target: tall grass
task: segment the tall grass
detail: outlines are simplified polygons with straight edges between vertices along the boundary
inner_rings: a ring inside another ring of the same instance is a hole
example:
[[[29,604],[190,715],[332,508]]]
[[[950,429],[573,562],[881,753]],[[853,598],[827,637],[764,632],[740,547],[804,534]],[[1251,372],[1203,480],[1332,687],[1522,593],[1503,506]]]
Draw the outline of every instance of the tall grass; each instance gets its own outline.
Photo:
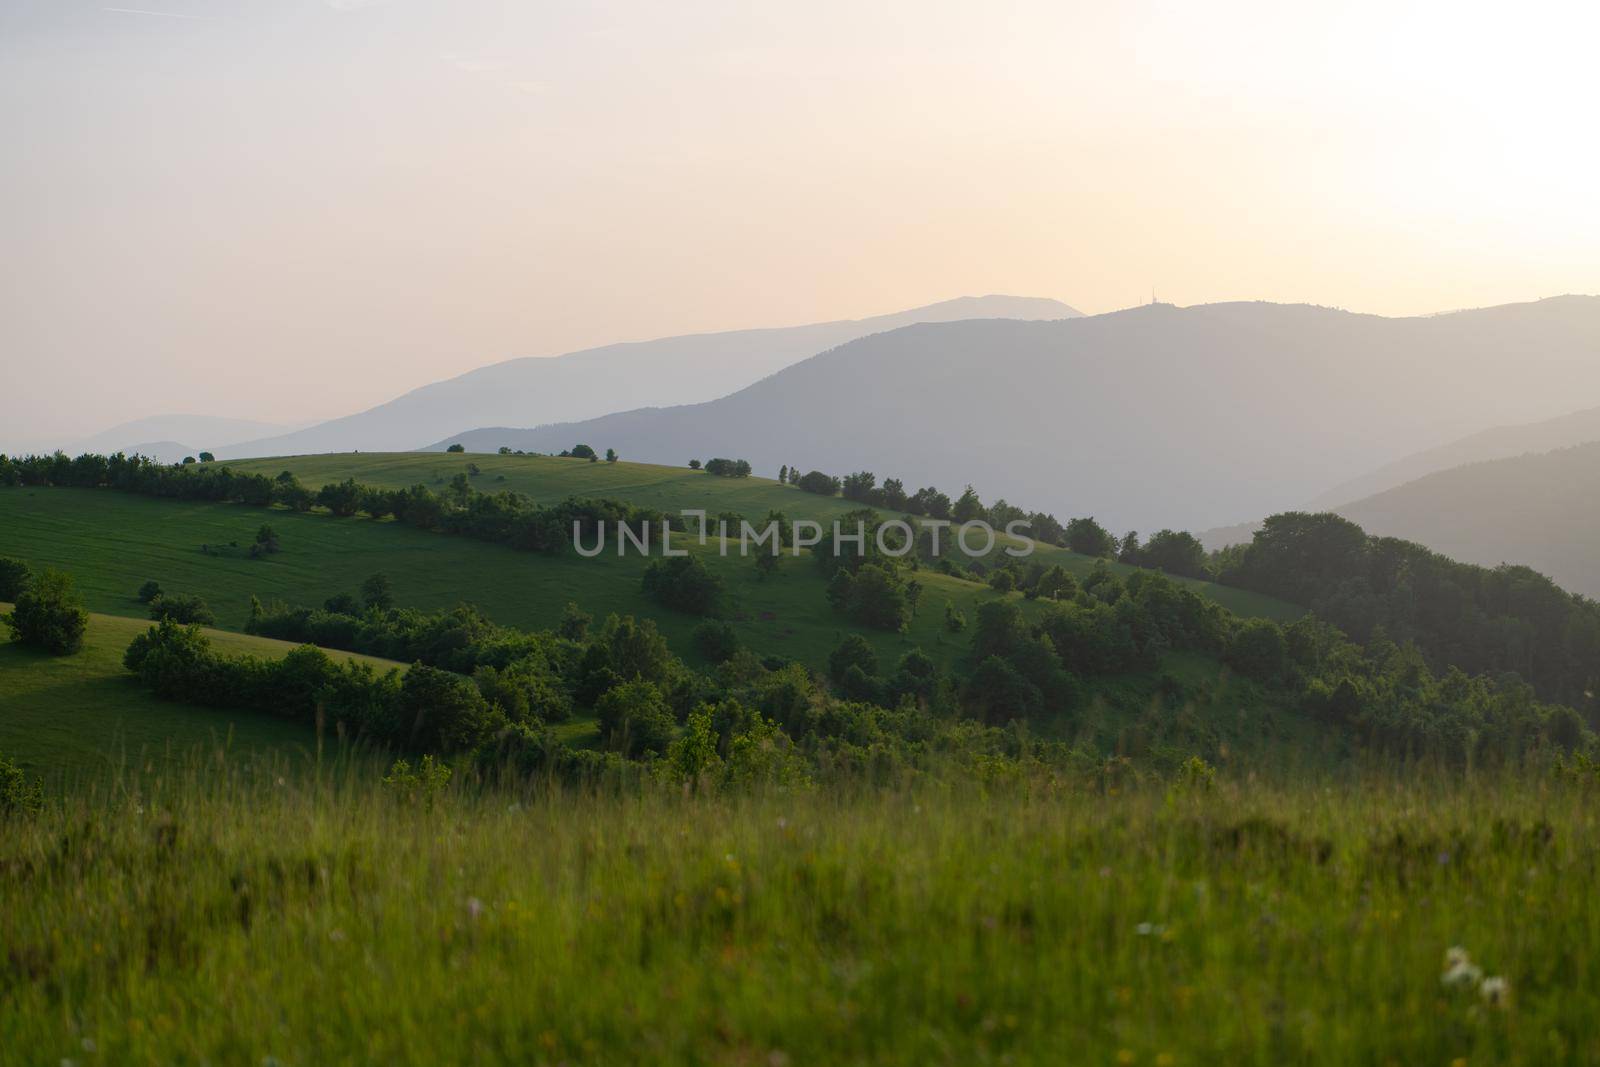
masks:
[[[273,764],[202,758],[175,775],[64,802],[0,826],[0,1061],[20,1063],[842,1063],[1548,1063],[1600,1061],[1600,914],[1593,889],[1600,844],[1591,796],[1536,779],[1406,782],[1390,776],[1310,785],[1233,782],[1125,790],[1040,780],[982,787],[969,778],[935,777],[893,788],[824,789],[756,795],[693,795],[645,784],[591,792],[458,786],[408,799],[350,764],[294,775]],[[1490,1005],[1475,984],[1449,989],[1440,981],[1446,949],[1458,945],[1511,988],[1508,1001]]]

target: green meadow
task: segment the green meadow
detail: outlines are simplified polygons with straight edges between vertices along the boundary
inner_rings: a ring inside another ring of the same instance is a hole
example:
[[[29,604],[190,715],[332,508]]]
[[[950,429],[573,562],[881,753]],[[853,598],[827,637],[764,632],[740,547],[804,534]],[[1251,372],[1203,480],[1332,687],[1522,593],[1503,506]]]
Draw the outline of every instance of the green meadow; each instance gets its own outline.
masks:
[[[161,700],[140,687],[122,669],[122,657],[132,639],[151,624],[137,620],[93,614],[80,653],[62,658],[14,641],[0,642],[0,752],[59,792],[104,785],[125,772],[141,773],[167,768],[176,754],[188,753],[201,743],[238,753],[266,752],[301,753],[315,747],[314,735],[297,724],[265,714],[193,706]],[[293,646],[283,642],[217,630],[205,631],[217,648],[227,653],[279,658]],[[401,665],[344,652],[329,651],[333,658],[363,660],[383,670]],[[0,603],[0,615],[11,607]]]
[[[820,1064],[853,1063],[1189,1065],[1250,1064],[1554,1065],[1600,1060],[1600,936],[1590,891],[1600,857],[1593,792],[1556,783],[1411,775],[1289,785],[1239,781],[1115,784],[1044,777],[990,780],[958,766],[874,787],[689,794],[644,783],[597,791],[450,785],[436,795],[407,797],[352,772],[302,775],[198,752],[189,772],[110,795],[73,799],[0,833],[0,1062],[90,1064]]]

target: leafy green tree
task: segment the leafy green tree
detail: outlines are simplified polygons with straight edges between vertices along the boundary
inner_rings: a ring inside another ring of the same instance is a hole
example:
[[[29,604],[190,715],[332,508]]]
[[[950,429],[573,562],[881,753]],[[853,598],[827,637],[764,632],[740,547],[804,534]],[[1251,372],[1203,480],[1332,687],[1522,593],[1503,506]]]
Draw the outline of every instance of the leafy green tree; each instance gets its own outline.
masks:
[[[0,557],[0,601],[14,602],[30,582],[31,570],[25,562],[11,557]]]
[[[867,503],[874,503],[882,497],[875,489],[876,475],[866,470],[846,475],[841,484],[841,494],[845,499]]]
[[[181,624],[198,624],[204,626],[214,625],[216,621],[214,614],[204,599],[197,595],[164,593],[152,599],[149,604],[149,617],[155,621],[169,620]]]
[[[748,477],[753,469],[747,460],[715,457],[705,462],[704,468],[707,473],[722,477]]]
[[[989,575],[989,584],[992,590],[1003,595],[1014,591],[1016,587],[1015,576],[1011,570],[1004,568],[997,568]]]
[[[0,756],[0,818],[30,815],[39,812],[44,807],[44,795],[41,783],[36,779],[30,779],[18,765]]]
[[[776,572],[779,567],[781,558],[779,554],[759,551],[754,554],[754,562],[760,578],[764,580]]]
[[[199,463],[209,463],[214,462],[215,458],[212,452],[206,451],[199,452]]]
[[[963,523],[985,518],[985,511],[979,498],[971,485],[967,485],[964,491],[952,507],[951,516],[954,522]]]
[[[967,622],[965,615],[956,607],[953,601],[946,599],[944,613],[944,621],[945,629],[951,633],[960,633],[966,628]]]
[[[702,467],[702,462],[698,459],[691,459],[688,464],[689,468],[693,470],[700,470]]]
[[[1140,561],[1143,566],[1154,568],[1169,574],[1197,578],[1207,577],[1207,555],[1201,542],[1188,532],[1163,529],[1151,537],[1140,554]]]
[[[720,768],[722,762],[718,753],[719,735],[713,724],[714,711],[710,704],[701,704],[690,713],[682,734],[668,746],[666,764],[675,779],[688,783],[696,790],[702,781]]]
[[[392,585],[387,575],[383,573],[376,573],[364,580],[360,589],[362,601],[368,610],[388,611],[394,607],[394,599]]]
[[[13,611],[3,617],[16,641],[41,646],[56,655],[67,655],[79,651],[89,615],[82,607],[81,599],[69,574],[51,569],[47,569],[38,576],[16,597]]]
[[[264,525],[259,528],[249,553],[254,558],[275,553],[280,550],[281,544],[277,534],[269,525]]]
[[[1043,700],[1041,691],[1010,664],[998,656],[989,656],[981,662],[966,683],[961,697],[968,713],[990,724],[999,725],[1015,719],[1032,717],[1040,711]]]
[[[581,642],[587,638],[589,628],[593,621],[592,615],[581,610],[575,602],[567,602],[557,627],[557,632],[560,636],[569,640]]]
[[[1023,620],[1021,610],[1016,602],[1002,600],[983,603],[978,608],[976,625],[973,637],[974,658],[981,660],[992,655],[1010,659],[1028,638],[1027,628]]]
[[[138,600],[142,603],[148,604],[162,594],[162,589],[158,581],[151,580],[145,582],[140,588],[137,595]]]
[[[924,705],[932,702],[938,693],[939,683],[939,671],[935,662],[919,648],[913,648],[902,656],[889,683],[889,692],[897,699],[909,696]]]
[[[593,460],[598,458],[596,451],[590,446],[586,444],[577,444],[570,451],[570,456],[574,458]]]
[[[593,640],[603,646],[607,661],[624,681],[642,680],[666,683],[680,667],[652,619],[609,615]]]
[[[1265,619],[1253,619],[1244,622],[1237,627],[1228,645],[1224,658],[1226,662],[1245,676],[1266,682],[1278,681],[1286,670],[1288,663],[1287,647],[1283,631],[1277,624]]]
[[[1116,539],[1091,516],[1070,519],[1065,526],[1065,534],[1066,546],[1075,553],[1098,558],[1109,558],[1115,556],[1117,549]]]
[[[195,464],[197,462],[195,456],[184,456],[181,462],[181,465],[186,466]]]
[[[349,517],[355,515],[361,505],[362,489],[351,477],[343,482],[325,485],[317,494],[317,503],[339,517]]]
[[[724,621],[711,620],[700,624],[693,632],[692,639],[695,649],[710,662],[721,663],[731,659],[740,647],[738,639],[731,625]]]
[[[837,683],[842,682],[850,667],[857,667],[867,675],[875,675],[878,670],[878,661],[876,653],[869,642],[859,634],[850,634],[829,654],[828,669],[830,679]]]
[[[471,678],[488,704],[498,708],[511,723],[545,723],[563,721],[571,715],[569,701],[555,676],[540,668],[533,657],[515,661],[502,669],[486,664],[477,666]]]
[[[611,689],[598,699],[595,710],[602,743],[608,748],[634,758],[650,753],[662,753],[673,739],[674,719],[663,695],[655,684],[644,681],[623,683]]]
[[[720,578],[708,570],[697,556],[674,556],[653,561],[645,571],[642,582],[645,593],[667,607],[693,614],[706,615],[715,611],[721,595],[722,583]]]
[[[1038,597],[1051,600],[1069,600],[1077,594],[1077,582],[1064,568],[1057,564],[1045,570],[1034,587]]]
[[[316,502],[316,493],[301,484],[291,476],[287,482],[279,481],[274,491],[274,501],[280,503],[298,513],[307,513]]]
[[[881,490],[883,506],[896,511],[906,511],[907,498],[901,479],[888,478],[884,480]]]
[[[420,752],[441,753],[470,750],[487,736],[491,721],[490,707],[476,686],[468,679],[454,673],[416,662],[406,672],[402,681],[398,708],[400,719],[409,747]]]
[[[868,562],[861,565],[853,574],[847,568],[839,568],[830,582],[828,596],[834,607],[861,624],[880,630],[901,631],[907,625],[910,613],[903,583],[894,569],[877,563]]]
[[[447,453],[464,453],[464,446],[460,443],[453,443],[446,448]]]
[[[324,601],[324,610],[331,613],[352,616],[358,616],[362,613],[361,602],[349,593],[339,593]]]
[[[781,484],[787,484],[789,477],[789,469],[787,465],[781,465],[778,478]]]
[[[798,487],[804,491],[825,496],[837,495],[841,488],[841,482],[839,478],[827,475],[822,472],[813,470],[801,476],[797,483]]]
[[[616,463],[619,457],[614,448],[607,448],[605,455],[605,460],[609,463]]]

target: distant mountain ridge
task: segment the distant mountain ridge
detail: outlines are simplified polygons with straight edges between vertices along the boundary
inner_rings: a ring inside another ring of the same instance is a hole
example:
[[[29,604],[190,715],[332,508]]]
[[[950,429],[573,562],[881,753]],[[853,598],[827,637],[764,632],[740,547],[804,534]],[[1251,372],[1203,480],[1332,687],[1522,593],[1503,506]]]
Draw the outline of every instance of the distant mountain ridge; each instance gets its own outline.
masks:
[[[1468,464],[1532,453],[1542,453],[1600,440],[1600,406],[1537,422],[1490,428],[1449,443],[1396,460],[1360,477],[1340,484],[1318,495],[1307,505],[1310,509],[1323,510],[1380,493],[1433,473]]]
[[[140,418],[123,423],[65,446],[64,450],[74,454],[88,452],[111,454],[120,451],[130,454],[135,452],[168,462],[176,462],[186,455],[196,455],[198,450],[216,451],[242,441],[291,430],[293,426],[256,420],[221,416],[189,414],[167,414]],[[182,449],[174,459],[168,459],[168,454]],[[179,442],[197,443],[192,447]]]
[[[439,440],[480,452],[506,447],[551,453],[580,442],[642,460],[673,463],[719,455],[747,458],[765,475],[784,464],[842,474],[859,468],[956,493],[969,482],[985,496],[1064,514],[1093,514],[1118,529],[1205,528],[1248,514],[1269,514],[1306,497],[1309,486],[1338,484],[1393,458],[1485,425],[1533,421],[1570,408],[1575,398],[1600,398],[1600,297],[1563,297],[1436,316],[1390,319],[1306,305],[1235,303],[1179,308],[1163,304],[1059,322],[969,321],[911,326],[843,344],[716,401],[684,406],[643,408],[576,423],[459,432]]]
[[[1412,540],[1458,560],[1492,567],[1503,562],[1528,565],[1571,591],[1600,598],[1600,440],[1567,448],[1467,464],[1430,474],[1404,485],[1333,509],[1372,533]]]
[[[1079,311],[1053,299],[994,295],[959,298],[888,315],[799,326],[709,333],[614,344],[553,357],[526,357],[493,364],[412,391],[377,407],[291,433],[246,441],[216,451],[223,458],[350,451],[414,450],[462,427],[500,424],[525,425],[590,418],[639,406],[694,403],[733,392],[789,365],[850,340],[920,322],[983,318],[1056,319],[1079,317]]]

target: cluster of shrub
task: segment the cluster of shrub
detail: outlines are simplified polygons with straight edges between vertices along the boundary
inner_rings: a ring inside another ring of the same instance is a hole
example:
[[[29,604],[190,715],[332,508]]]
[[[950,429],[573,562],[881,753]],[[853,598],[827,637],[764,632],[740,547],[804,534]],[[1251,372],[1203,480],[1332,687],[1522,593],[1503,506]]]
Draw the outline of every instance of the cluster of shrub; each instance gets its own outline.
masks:
[[[1217,555],[1217,577],[1226,584],[1269,594],[1306,607],[1363,645],[1384,639],[1413,644],[1436,671],[1451,667],[1473,674],[1516,673],[1546,699],[1579,708],[1593,725],[1600,722],[1600,603],[1566,592],[1546,577],[1526,567],[1505,565],[1489,568],[1457,562],[1412,542],[1367,535],[1359,526],[1335,514],[1286,513],[1267,519],[1252,541]]]
[[[1105,558],[1181,576],[1200,578],[1209,577],[1211,563],[1203,546],[1193,535],[1183,531],[1161,530],[1142,545],[1137,531],[1116,538],[1092,517],[1073,518],[1064,524],[1052,514],[1020,508],[1002,499],[986,506],[970,484],[955,500],[931,485],[908,493],[900,479],[886,478],[880,486],[873,471],[859,471],[841,478],[814,471],[803,474],[786,466],[780,470],[780,481],[823,496],[840,495],[847,500],[908,515],[961,523],[983,521],[998,530],[1020,522],[1018,529],[1034,540],[1098,558]]]
[[[534,633],[498,626],[469,605],[436,614],[394,608],[384,582],[369,581],[361,598],[339,594],[320,608],[253,605],[249,632],[306,644],[279,662],[218,656],[198,628],[165,620],[131,645],[125,663],[141,681],[162,696],[219,707],[253,708],[323,725],[399,752],[459,754],[567,775],[638,759],[749,776],[802,777],[828,769],[916,766],[934,753],[1084,755],[1083,744],[1028,741],[1029,736],[1073,737],[1098,680],[1157,673],[1164,653],[1184,650],[1220,659],[1276,706],[1301,710],[1354,747],[1457,763],[1511,761],[1536,750],[1589,750],[1594,739],[1573,708],[1543,703],[1518,679],[1431,673],[1417,649],[1378,637],[1364,650],[1310,615],[1288,625],[1236,618],[1212,601],[1161,575],[1141,570],[1121,579],[1102,566],[1080,583],[1071,581],[1037,612],[1024,613],[1017,599],[992,600],[979,607],[961,676],[949,676],[918,648],[883,669],[870,641],[852,634],[829,657],[826,675],[742,648],[728,623],[707,621],[695,633],[695,647],[714,667],[697,672],[671,653],[652,621],[612,615],[599,625],[571,604],[555,630]],[[1193,692],[1174,682],[1158,726],[1188,751],[1216,741],[1211,729],[1181,705],[1238,698]],[[596,717],[604,753],[570,752],[548,729],[576,712]],[[335,663],[316,644],[411,662],[408,671],[382,674],[361,663]]]
[[[163,621],[133,642],[124,664],[143,684],[164,697],[218,707],[255,709],[283,715],[402,753],[468,754],[528,770],[580,773],[621,760],[655,759],[687,761],[693,768],[716,764],[735,776],[789,779],[822,762],[865,764],[872,746],[896,748],[896,758],[911,758],[907,745],[933,730],[929,710],[906,703],[893,709],[836,700],[821,681],[800,665],[760,660],[739,646],[725,623],[708,624],[696,640],[720,659],[714,670],[697,673],[672,654],[652,621],[612,615],[599,625],[572,605],[555,631],[530,633],[497,626],[469,606],[433,615],[370,605],[354,616],[338,610],[256,606],[250,628],[255,633],[407,658],[413,666],[380,674],[364,662],[337,663],[316,645],[304,644],[281,660],[221,656],[197,627]],[[604,753],[568,750],[547,728],[576,709],[596,717]],[[986,742],[997,747],[1013,744],[997,733]]]
[[[71,575],[50,568],[36,574],[22,560],[0,556],[0,601],[12,602],[14,610],[0,617],[10,631],[13,640],[39,647],[57,655],[69,655],[79,651],[89,618]]]

